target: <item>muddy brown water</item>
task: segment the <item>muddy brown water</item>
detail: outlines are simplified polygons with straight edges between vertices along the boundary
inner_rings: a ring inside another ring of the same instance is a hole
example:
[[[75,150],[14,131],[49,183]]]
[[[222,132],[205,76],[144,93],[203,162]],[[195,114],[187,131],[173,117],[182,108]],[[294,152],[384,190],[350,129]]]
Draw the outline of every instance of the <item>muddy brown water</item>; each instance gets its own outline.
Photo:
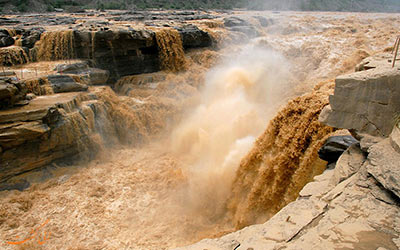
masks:
[[[180,112],[179,119],[168,128],[168,132],[157,140],[135,147],[120,146],[112,149],[104,149],[97,159],[88,163],[53,170],[53,178],[35,183],[25,191],[5,191],[0,194],[0,248],[5,249],[167,249],[192,243],[204,238],[217,237],[250,224],[263,222],[296,197],[302,186],[323,170],[324,164],[317,159],[316,152],[324,139],[333,130],[318,123],[316,118],[332,92],[332,79],[339,74],[350,72],[361,59],[391,46],[398,32],[400,20],[396,14],[326,13],[285,13],[279,15],[281,22],[269,27],[258,27],[263,35],[244,45],[227,45],[217,52],[208,50],[182,58],[181,47],[163,54],[167,59],[171,53],[174,57],[170,71],[187,67],[187,73],[171,73],[152,90],[143,89],[123,98],[140,103],[155,103],[148,112],[154,112],[154,119],[165,118],[157,112]],[[168,38],[168,43],[175,42],[177,34],[159,33],[160,44],[168,44],[161,37]],[[167,103],[171,109],[157,109],[160,102]],[[271,15],[270,13],[238,13],[244,15]],[[31,239],[16,246],[6,243],[19,241]],[[70,52],[60,51],[59,60]],[[153,126],[166,127],[154,121]],[[189,100],[187,96],[196,97]]]

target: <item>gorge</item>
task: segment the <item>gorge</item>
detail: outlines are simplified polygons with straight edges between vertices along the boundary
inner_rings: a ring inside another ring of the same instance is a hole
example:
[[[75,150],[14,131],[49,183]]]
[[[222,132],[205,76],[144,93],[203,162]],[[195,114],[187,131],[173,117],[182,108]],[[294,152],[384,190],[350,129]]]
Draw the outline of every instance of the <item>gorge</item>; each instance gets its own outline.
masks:
[[[9,243],[28,238],[30,233],[47,220],[44,230],[50,234],[44,245],[29,241],[20,245],[21,249],[169,249],[179,247],[183,249],[233,249],[326,248],[395,249],[400,248],[398,166],[398,98],[399,70],[390,68],[391,51],[399,26],[398,14],[241,11],[224,12],[210,11],[154,11],[144,14],[139,11],[93,11],[82,14],[10,15],[1,19],[0,78],[0,213],[1,249],[16,249]],[[334,169],[318,157],[318,151],[331,135],[351,135],[361,142],[344,151]]]

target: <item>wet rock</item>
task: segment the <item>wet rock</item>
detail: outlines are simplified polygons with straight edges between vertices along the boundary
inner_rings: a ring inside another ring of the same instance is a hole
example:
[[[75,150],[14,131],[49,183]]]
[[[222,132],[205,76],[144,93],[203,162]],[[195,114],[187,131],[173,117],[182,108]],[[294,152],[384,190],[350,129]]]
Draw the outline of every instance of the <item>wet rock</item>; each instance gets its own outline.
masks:
[[[21,82],[17,81],[15,81],[11,78],[5,78],[7,79],[0,80],[0,109],[3,109],[12,107],[17,103],[22,100],[24,100],[27,92],[27,89],[25,84]]]
[[[154,88],[156,87],[158,82],[165,80],[167,76],[164,72],[158,72],[154,73],[144,74],[129,76],[122,78],[116,83],[114,87],[116,92],[123,95],[129,95],[130,92],[135,90],[137,88]]]
[[[7,47],[13,45],[15,41],[14,40],[9,34],[7,30],[1,29],[0,30],[0,47]]]
[[[62,115],[60,112],[60,110],[54,107],[50,107],[47,111],[46,115],[42,118],[43,123],[49,126],[50,127],[52,127],[56,125],[58,121],[59,121],[62,119]]]
[[[57,71],[57,73],[65,73],[78,74],[85,71],[89,68],[89,66],[87,62],[77,62],[79,63],[65,64],[59,64],[55,67],[55,71]]]
[[[83,79],[87,84],[92,85],[102,85],[107,84],[109,77],[109,72],[106,70],[104,70],[96,68],[88,68],[88,69],[80,74],[82,80]]]
[[[160,70],[160,64],[157,46],[155,40],[155,32],[147,30],[109,30],[105,31],[90,32],[86,31],[75,31],[75,50],[80,59],[91,60],[96,67],[101,69],[106,70],[110,73],[110,82],[114,82],[122,76],[145,73],[155,72]]]
[[[193,25],[184,25],[186,26],[176,28],[179,32],[181,36],[182,40],[183,47],[185,48],[189,48],[210,47],[212,44],[212,39],[210,35],[208,33],[201,30],[195,26]]]
[[[101,85],[106,84],[109,78],[109,72],[106,70],[99,69],[95,68],[90,68],[87,62],[77,62],[79,63],[67,64],[61,64],[56,66],[55,70],[59,73],[75,74],[81,78],[86,84],[93,85]]]
[[[71,92],[81,91],[85,91],[89,88],[86,84],[82,84],[75,81],[71,76],[65,75],[49,75],[48,78],[50,84],[54,92],[54,93]]]
[[[30,183],[27,180],[23,179],[21,180],[20,180],[12,182],[0,183],[0,191],[13,190],[23,191],[24,190],[30,187]]]
[[[18,24],[22,21],[20,21],[16,19],[10,18],[0,17],[0,25],[7,25]]]
[[[39,168],[54,161],[66,158],[71,159],[81,156],[87,156],[94,155],[99,149],[97,145],[100,139],[94,135],[100,131],[105,134],[101,137],[111,145],[117,141],[117,138],[112,118],[108,115],[110,111],[106,111],[110,106],[105,105],[104,100],[100,100],[96,93],[112,93],[109,88],[96,89],[92,94],[78,92],[57,94],[49,96],[42,96],[32,100],[30,104],[23,107],[0,111],[0,144],[3,151],[0,157],[0,183],[1,183],[16,175],[35,169]]]
[[[11,148],[15,147],[22,144],[40,137],[44,135],[45,133],[49,131],[49,127],[38,120],[34,122],[18,122],[7,124],[2,124],[0,127],[0,144],[5,150]]]
[[[33,28],[35,29],[28,30],[23,32],[23,34],[21,38],[22,46],[30,49],[34,47],[35,43],[40,40],[41,33],[42,34],[45,30],[42,28]]]
[[[236,26],[229,28],[230,31],[237,32],[244,34],[249,40],[249,38],[253,38],[259,36],[260,36],[260,34],[258,30],[255,27],[251,26]],[[242,42],[243,40],[243,34],[242,36]]]
[[[400,86],[398,83],[400,80],[400,70],[389,68],[378,68],[365,71],[361,71],[336,78],[335,94],[330,97],[330,104],[321,112],[320,121],[333,127],[351,129],[361,133],[365,133],[373,136],[388,137],[393,128],[393,122],[400,109]]]
[[[333,136],[329,137],[325,143],[320,149],[318,152],[319,156],[322,160],[328,161],[328,164],[332,163],[337,161],[344,151],[353,144],[359,142],[353,137],[348,135],[346,136]]]
[[[224,23],[225,27],[229,27],[242,26],[250,26],[250,24],[245,20],[241,18],[234,16],[230,17],[228,17],[224,18]]]
[[[68,25],[75,24],[75,23],[77,19],[72,17],[66,16],[39,16],[30,20],[32,21],[41,22],[51,26],[56,25]]]

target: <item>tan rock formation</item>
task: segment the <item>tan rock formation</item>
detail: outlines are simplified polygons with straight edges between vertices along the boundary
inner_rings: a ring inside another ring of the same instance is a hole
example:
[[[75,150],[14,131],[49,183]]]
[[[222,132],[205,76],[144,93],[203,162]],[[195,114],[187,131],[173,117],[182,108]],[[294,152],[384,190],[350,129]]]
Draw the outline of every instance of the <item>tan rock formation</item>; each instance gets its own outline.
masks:
[[[400,95],[398,90],[400,78],[400,71],[396,68],[377,68],[358,72],[338,77],[336,80],[335,91],[334,95],[330,96],[330,105],[325,108],[320,117],[320,121],[334,127],[344,128],[348,129],[355,130],[359,133],[366,133],[375,136],[388,137],[391,132],[394,125],[394,121],[400,109]]]

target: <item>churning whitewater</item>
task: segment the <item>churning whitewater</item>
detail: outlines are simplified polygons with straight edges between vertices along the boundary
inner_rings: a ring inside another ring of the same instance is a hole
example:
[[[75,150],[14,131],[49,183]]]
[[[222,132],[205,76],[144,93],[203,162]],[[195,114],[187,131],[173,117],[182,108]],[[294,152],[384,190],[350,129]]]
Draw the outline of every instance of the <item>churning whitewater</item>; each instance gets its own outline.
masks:
[[[263,223],[296,197],[302,187],[325,169],[325,162],[318,159],[317,151],[327,137],[333,133],[333,129],[318,122],[318,115],[328,103],[328,97],[333,91],[332,78],[338,74],[349,71],[362,59],[388,43],[399,22],[383,15],[379,23],[371,23],[368,28],[363,25],[376,17],[342,14],[320,14],[323,30],[311,22],[315,17],[309,14],[291,13],[281,20],[284,26],[257,27],[261,36],[241,45],[235,44],[235,37],[228,38],[218,22],[196,24],[205,31],[214,27],[213,39],[231,41],[217,50],[199,49],[185,53],[180,35],[175,29],[152,28],[159,50],[162,72],[121,77],[114,87],[119,96],[110,89],[98,92],[110,114],[97,109],[98,114],[111,116],[115,129],[107,124],[100,124],[110,130],[106,131],[131,146],[121,146],[111,137],[97,135],[90,139],[91,149],[99,152],[99,156],[87,164],[82,163],[67,167],[54,164],[44,170],[51,178],[44,182],[37,181],[43,173],[36,172],[21,175],[36,183],[23,192],[9,191],[0,193],[0,227],[6,240],[14,240],[17,236],[25,239],[34,228],[47,220],[46,229],[51,235],[42,249],[167,249],[190,244],[205,238],[217,237],[255,223]],[[74,59],[73,36],[69,32],[48,32],[33,50],[37,61]],[[10,48],[14,53],[0,55],[3,61],[13,63],[34,61],[16,48]],[[26,81],[33,93],[48,93],[46,77],[40,80]],[[37,249],[35,243],[26,243],[22,249]]]

